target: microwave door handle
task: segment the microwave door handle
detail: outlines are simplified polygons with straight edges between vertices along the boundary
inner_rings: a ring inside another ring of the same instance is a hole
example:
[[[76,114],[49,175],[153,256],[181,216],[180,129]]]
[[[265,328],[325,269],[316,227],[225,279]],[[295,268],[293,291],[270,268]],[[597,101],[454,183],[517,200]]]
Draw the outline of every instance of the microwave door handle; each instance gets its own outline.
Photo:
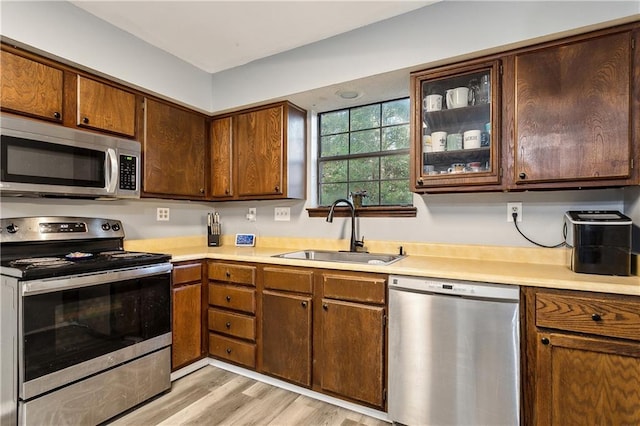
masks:
[[[107,168],[110,172],[108,176],[107,188],[107,192],[110,194],[116,193],[115,192],[118,179],[118,165],[116,153],[115,149],[111,148],[107,148]]]

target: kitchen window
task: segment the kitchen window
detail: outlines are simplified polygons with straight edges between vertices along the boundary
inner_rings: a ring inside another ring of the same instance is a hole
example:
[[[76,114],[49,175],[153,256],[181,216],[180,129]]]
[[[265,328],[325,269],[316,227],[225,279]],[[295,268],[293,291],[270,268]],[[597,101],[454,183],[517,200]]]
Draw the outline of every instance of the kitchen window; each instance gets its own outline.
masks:
[[[318,176],[318,206],[328,206],[338,198],[348,198],[351,193],[367,193],[362,202],[362,207],[387,207],[383,211],[390,211],[395,207],[412,207],[412,193],[409,186],[410,108],[409,97],[338,110],[318,114],[319,131]]]

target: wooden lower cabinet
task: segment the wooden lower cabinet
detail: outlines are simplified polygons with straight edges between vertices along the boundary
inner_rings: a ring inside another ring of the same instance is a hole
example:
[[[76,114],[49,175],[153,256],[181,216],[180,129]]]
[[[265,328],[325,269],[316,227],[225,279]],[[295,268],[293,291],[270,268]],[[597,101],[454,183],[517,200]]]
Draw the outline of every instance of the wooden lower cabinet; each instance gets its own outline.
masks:
[[[207,325],[209,332],[209,352],[213,357],[254,369],[256,368],[256,300],[255,277],[256,267],[230,262],[209,261],[207,266],[208,288],[208,300],[209,304]]]
[[[324,391],[348,397],[384,409],[384,391],[385,387],[384,372],[384,349],[385,307],[375,306],[326,299],[322,300],[322,345],[319,356],[322,358],[321,387]]]
[[[579,292],[525,289],[526,310],[527,356],[525,390],[525,405],[530,411],[525,414],[526,425],[640,425],[640,298],[627,296],[613,296],[593,293]]]
[[[203,343],[203,305],[202,262],[192,262],[174,264],[172,293],[173,303],[172,328],[172,371],[177,369],[204,357],[205,347]]]
[[[266,373],[306,387],[311,387],[312,349],[312,298],[308,296],[265,291],[262,296],[262,370]]]
[[[304,387],[312,387],[313,346],[312,342],[313,330],[313,272],[304,268],[292,268],[264,266],[262,270],[263,279],[261,301],[262,312],[261,343],[261,372],[280,378]]]
[[[321,306],[315,330],[320,336],[320,344],[316,350],[319,367],[318,378],[321,391],[356,401],[383,410],[386,406],[386,276],[361,273],[357,274],[337,272],[325,273],[321,276],[322,292]]]

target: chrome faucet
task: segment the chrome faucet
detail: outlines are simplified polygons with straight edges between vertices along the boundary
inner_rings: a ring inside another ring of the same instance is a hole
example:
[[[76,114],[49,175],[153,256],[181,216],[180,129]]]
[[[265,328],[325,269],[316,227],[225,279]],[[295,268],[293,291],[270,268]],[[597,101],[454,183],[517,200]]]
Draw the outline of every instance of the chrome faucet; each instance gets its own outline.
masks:
[[[334,212],[336,205],[343,203],[347,205],[350,209],[351,215],[351,227],[350,252],[358,252],[357,247],[364,247],[364,238],[361,240],[356,240],[355,233],[355,208],[349,200],[345,199],[338,199],[333,202],[330,208],[326,221],[331,223],[333,222]]]

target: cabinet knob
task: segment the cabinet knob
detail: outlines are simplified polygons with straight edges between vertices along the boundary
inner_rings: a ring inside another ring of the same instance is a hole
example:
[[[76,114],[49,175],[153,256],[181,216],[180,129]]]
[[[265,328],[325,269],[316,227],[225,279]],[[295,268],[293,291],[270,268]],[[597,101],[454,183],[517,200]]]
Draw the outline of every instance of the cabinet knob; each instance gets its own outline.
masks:
[[[280,192],[280,189],[278,185],[277,184],[274,188],[275,192]]]
[[[547,345],[551,342],[550,341],[547,337],[545,337],[541,339],[542,344]]]
[[[204,188],[200,188],[199,191],[202,195],[204,192]]]
[[[600,315],[596,313],[594,313],[594,315],[593,313],[591,317],[592,319],[592,320],[597,322],[602,320],[601,315]]]
[[[230,190],[229,189],[225,189],[225,195],[229,195],[230,194]]]
[[[227,329],[230,329],[231,325],[231,324],[230,322],[226,322],[225,326],[226,326]]]
[[[231,301],[231,296],[226,296],[226,301],[229,302]]]
[[[53,117],[57,120],[60,120],[61,118],[61,113],[57,111],[53,113]]]
[[[84,117],[82,120],[82,121],[84,124],[88,124],[89,123],[89,119],[88,117]]]
[[[417,185],[420,186],[424,185],[424,182],[422,178],[418,178],[420,179],[417,179]]]
[[[231,354],[232,350],[231,348],[227,348],[226,351],[227,354]]]
[[[306,301],[302,301],[301,304],[302,307],[305,308],[307,307],[307,303]]]
[[[328,306],[325,302],[325,304],[323,304],[323,308],[324,310],[328,310]]]
[[[225,274],[226,277],[229,278],[231,277],[231,273],[228,271],[226,271]]]
[[[527,176],[526,173],[522,172],[520,173],[518,174],[520,175],[518,175],[520,179],[526,179]]]

